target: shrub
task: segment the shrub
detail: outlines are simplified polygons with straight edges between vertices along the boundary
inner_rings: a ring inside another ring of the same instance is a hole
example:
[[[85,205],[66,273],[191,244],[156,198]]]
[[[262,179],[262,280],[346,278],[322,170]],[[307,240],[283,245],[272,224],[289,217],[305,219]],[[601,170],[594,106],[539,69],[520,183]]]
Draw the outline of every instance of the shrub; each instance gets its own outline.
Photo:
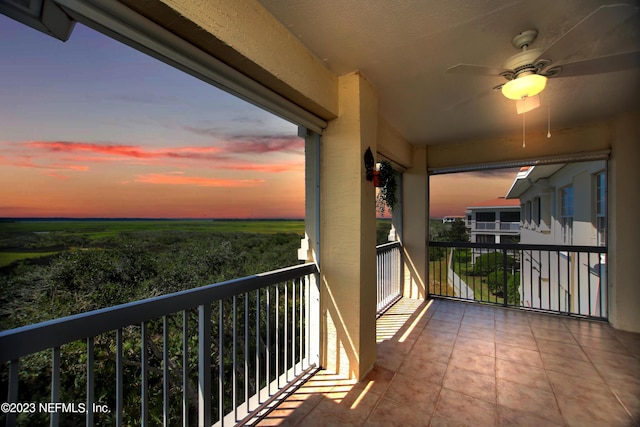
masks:
[[[473,269],[473,275],[487,275],[492,272],[502,270],[504,265],[504,254],[499,252],[492,252],[481,255],[477,258]],[[515,260],[513,256],[507,255],[507,270],[512,271],[516,264]]]

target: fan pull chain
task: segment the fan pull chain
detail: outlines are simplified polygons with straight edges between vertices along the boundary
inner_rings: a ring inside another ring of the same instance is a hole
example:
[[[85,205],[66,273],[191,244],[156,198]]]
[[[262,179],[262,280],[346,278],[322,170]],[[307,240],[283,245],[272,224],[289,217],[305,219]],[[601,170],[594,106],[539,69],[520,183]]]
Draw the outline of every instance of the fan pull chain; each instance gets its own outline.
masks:
[[[551,138],[550,125],[550,101],[549,99],[548,106],[548,129],[547,138],[549,139]]]
[[[523,119],[523,143],[522,148],[524,148],[526,147],[525,136],[525,118],[526,112],[524,112],[522,113]]]

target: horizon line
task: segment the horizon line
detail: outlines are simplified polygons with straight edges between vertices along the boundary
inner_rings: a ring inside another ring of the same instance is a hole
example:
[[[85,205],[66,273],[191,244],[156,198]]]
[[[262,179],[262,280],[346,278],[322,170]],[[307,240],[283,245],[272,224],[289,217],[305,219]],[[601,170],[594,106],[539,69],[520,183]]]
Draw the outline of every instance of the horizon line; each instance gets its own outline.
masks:
[[[288,217],[211,217],[207,218],[197,217],[4,217],[0,216],[0,221],[8,221],[12,220],[16,221],[21,220],[57,220],[59,221],[70,220],[147,220],[153,221],[158,220],[205,220],[210,221],[252,220],[260,221],[275,220],[304,221],[304,218]]]

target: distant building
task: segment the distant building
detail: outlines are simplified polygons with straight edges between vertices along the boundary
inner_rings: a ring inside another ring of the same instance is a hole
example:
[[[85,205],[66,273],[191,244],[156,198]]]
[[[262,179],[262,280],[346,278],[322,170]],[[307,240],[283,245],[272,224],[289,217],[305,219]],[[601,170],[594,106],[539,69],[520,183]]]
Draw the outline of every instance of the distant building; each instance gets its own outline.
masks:
[[[600,288],[601,278],[606,272],[606,254],[572,252],[568,246],[606,246],[606,161],[589,162],[551,165],[543,165],[521,168],[506,197],[520,204],[522,215],[522,226],[520,232],[520,244],[527,244],[563,246],[560,251],[523,250],[521,262],[521,300],[523,305],[563,311],[573,310],[596,316],[601,315],[600,309],[607,306],[607,301],[602,301]]]
[[[464,217],[462,216],[446,216],[442,218],[442,222],[446,224],[447,223],[452,223],[456,221],[457,220],[464,220]]]
[[[518,242],[520,233],[520,202],[517,200],[511,200],[503,198],[498,198],[477,203],[466,208],[466,225],[469,230],[470,240],[473,243],[507,243]]]

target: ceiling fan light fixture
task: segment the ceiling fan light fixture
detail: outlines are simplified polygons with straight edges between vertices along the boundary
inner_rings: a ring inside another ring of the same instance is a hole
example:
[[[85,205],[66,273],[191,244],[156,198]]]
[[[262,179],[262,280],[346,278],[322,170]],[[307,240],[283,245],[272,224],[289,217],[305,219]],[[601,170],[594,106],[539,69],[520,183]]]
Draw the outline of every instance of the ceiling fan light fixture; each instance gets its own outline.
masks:
[[[531,97],[537,95],[545,89],[547,81],[547,77],[536,74],[529,74],[527,75],[521,76],[509,81],[501,87],[502,92],[505,97],[514,100],[520,100],[526,97]]]

